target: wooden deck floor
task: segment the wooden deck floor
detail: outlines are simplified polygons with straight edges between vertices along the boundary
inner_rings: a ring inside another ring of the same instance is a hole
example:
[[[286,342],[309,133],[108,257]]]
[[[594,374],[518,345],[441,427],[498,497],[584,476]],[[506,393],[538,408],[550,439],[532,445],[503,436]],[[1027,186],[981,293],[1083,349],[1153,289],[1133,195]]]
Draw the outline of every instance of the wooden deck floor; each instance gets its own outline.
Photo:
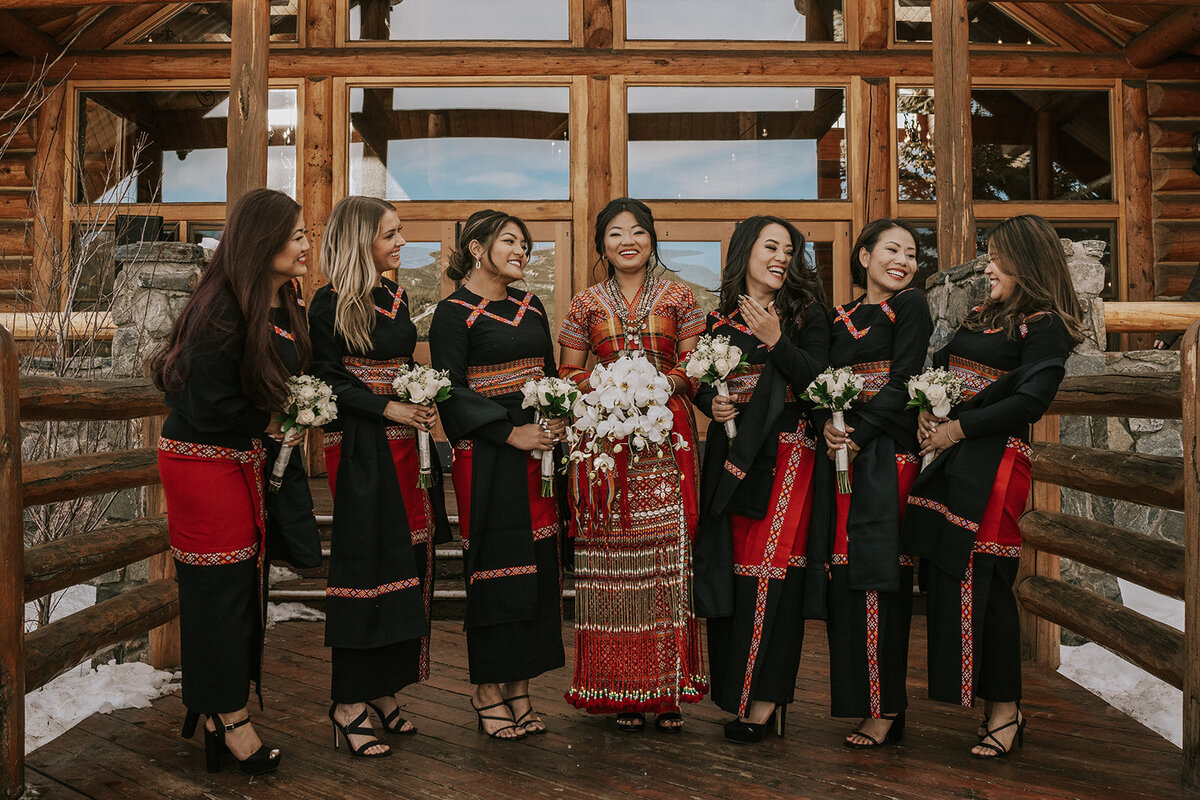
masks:
[[[405,712],[421,729],[418,736],[391,741],[396,754],[379,762],[349,758],[345,750],[333,751],[327,715],[329,668],[321,623],[284,622],[268,633],[265,668],[266,711],[254,716],[264,740],[283,749],[283,764],[276,774],[251,780],[229,767],[216,776],[204,773],[201,741],[178,738],[184,710],[177,694],[159,699],[151,708],[95,716],[28,756],[27,777],[32,796],[47,798],[501,798],[774,798],[778,797],[1009,798],[1162,798],[1179,796],[1180,752],[1173,745],[1055,673],[1030,667],[1026,671],[1026,712],[1030,720],[1024,749],[1005,762],[976,762],[967,753],[977,713],[924,700],[924,619],[915,619],[908,732],[901,744],[879,751],[857,753],[840,746],[849,721],[831,719],[827,712],[827,658],[823,628],[811,623],[795,702],[790,709],[787,738],[747,747],[725,742],[718,724],[728,716],[709,702],[685,709],[688,724],[681,735],[617,733],[611,718],[589,716],[566,705],[561,696],[570,679],[569,666],[534,681],[535,702],[551,732],[519,742],[494,742],[477,733],[469,707],[464,637],[458,622],[435,623],[432,680],[408,691]]]

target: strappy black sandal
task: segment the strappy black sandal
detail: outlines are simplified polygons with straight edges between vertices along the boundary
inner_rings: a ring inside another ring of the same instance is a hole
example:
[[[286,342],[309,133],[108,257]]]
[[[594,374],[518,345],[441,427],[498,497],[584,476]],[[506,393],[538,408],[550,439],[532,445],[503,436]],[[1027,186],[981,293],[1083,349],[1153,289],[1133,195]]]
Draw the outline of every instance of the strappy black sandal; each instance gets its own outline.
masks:
[[[524,738],[527,734],[526,730],[512,721],[511,715],[506,717],[485,715],[481,712],[501,707],[509,708],[504,700],[497,703],[482,707],[475,706],[473,696],[469,700],[471,706],[477,715],[478,731],[483,732],[491,738],[506,741],[514,741]],[[489,733],[484,728],[484,719],[496,721],[506,721],[511,723]],[[502,733],[510,729],[514,729],[519,732],[513,736],[501,736]]]
[[[623,732],[630,733],[637,733],[643,731],[645,727],[645,715],[639,712],[619,713],[616,718],[617,728]]]
[[[1023,748],[1023,735],[1027,722],[1026,718],[1020,715],[1017,718],[995,729],[989,729],[985,735],[981,737],[976,746],[986,748],[991,754],[976,753],[972,750],[971,755],[975,758],[985,760],[1001,758],[1007,758],[1014,746]],[[1007,748],[1001,743],[995,734],[1013,726],[1017,728],[1014,738]]]
[[[885,716],[881,718],[892,720],[892,724],[882,739],[878,740],[859,729],[852,730],[850,735],[856,735],[868,740],[868,743],[852,742],[848,740],[843,741],[844,745],[852,749],[870,749],[884,746],[902,739],[905,725],[905,715],[903,711],[892,717]]]
[[[382,752],[368,753],[367,750],[378,745],[387,746],[375,737],[356,748],[350,743],[350,735],[374,736],[373,729],[363,723],[369,722],[369,713],[365,710],[349,724],[344,726],[336,720],[335,715],[336,703],[330,706],[328,715],[334,729],[334,748],[338,750],[339,742],[339,735],[344,738],[348,749],[352,756],[364,758],[378,758],[387,757],[392,754],[390,747]]]
[[[406,730],[403,729],[403,725],[408,724],[408,720],[400,717],[400,711],[399,704],[394,708],[390,714],[385,715],[380,707],[375,703],[371,701],[366,701],[366,705],[379,717],[385,731],[390,734],[397,735],[412,735],[417,733],[417,728],[414,726]]]
[[[524,713],[514,718],[514,724],[524,729],[527,735],[536,735],[544,733],[548,730],[544,723],[535,713],[530,700],[530,706]],[[522,694],[511,697],[503,698],[504,703],[508,708],[511,714],[516,714],[515,710],[512,705],[514,701],[531,699],[528,694]],[[534,718],[525,723],[524,720],[533,714]],[[541,725],[541,727],[530,728],[531,725]]]
[[[680,712],[676,711],[658,713],[654,721],[654,725],[655,729],[663,733],[678,734],[682,729],[683,718]],[[682,724],[676,725],[670,725],[665,723],[679,721]]]
[[[244,759],[237,759],[229,749],[225,741],[225,734],[251,722],[249,716],[235,723],[225,724],[217,713],[211,713],[206,716],[214,722],[215,730],[204,729],[205,743],[206,768],[209,773],[219,772],[221,755],[228,754],[233,756],[241,773],[249,775],[258,775],[273,771],[280,764],[280,750],[263,745],[255,752]],[[195,731],[199,716],[196,712],[188,710],[181,733],[184,738],[191,738]]]

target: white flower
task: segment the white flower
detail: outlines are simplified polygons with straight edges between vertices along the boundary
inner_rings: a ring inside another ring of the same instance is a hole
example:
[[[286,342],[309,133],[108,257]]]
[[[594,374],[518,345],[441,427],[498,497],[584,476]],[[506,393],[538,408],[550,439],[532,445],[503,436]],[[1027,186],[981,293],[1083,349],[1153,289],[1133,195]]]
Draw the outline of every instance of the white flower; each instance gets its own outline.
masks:
[[[950,410],[951,404],[948,398],[946,389],[943,385],[937,384],[931,384],[925,391],[925,396],[931,406],[932,413],[940,417],[946,416]]]
[[[301,409],[296,416],[296,423],[303,426],[311,426],[315,419],[315,413],[310,409]]]
[[[694,379],[698,379],[704,375],[708,370],[709,364],[706,360],[698,359],[693,357],[688,359],[686,367],[686,372],[687,376]]]
[[[593,464],[597,470],[610,471],[615,468],[615,461],[610,455],[602,453],[596,456],[593,460]]]
[[[922,380],[923,376],[910,380],[908,384],[908,393],[910,398],[915,399],[918,392],[925,394],[928,398],[928,391],[930,384],[928,380]]]

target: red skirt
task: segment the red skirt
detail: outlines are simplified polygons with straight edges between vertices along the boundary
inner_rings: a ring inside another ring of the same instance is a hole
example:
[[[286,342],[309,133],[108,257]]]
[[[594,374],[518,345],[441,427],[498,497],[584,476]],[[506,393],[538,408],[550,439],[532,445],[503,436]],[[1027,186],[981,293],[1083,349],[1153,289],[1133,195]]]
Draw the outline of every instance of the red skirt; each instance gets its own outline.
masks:
[[[919,456],[899,452],[896,456],[897,467],[899,522],[902,526],[910,489],[920,473],[920,461]],[[843,494],[837,493],[836,500],[837,520],[833,556],[833,564],[847,564],[848,544],[847,523],[852,494]],[[851,486],[853,484],[854,466],[851,462],[850,469]],[[911,561],[902,555],[902,561]]]
[[[815,442],[804,433],[781,433],[779,439],[775,475],[768,515],[760,520],[734,514],[729,516],[735,572],[761,578],[783,578],[788,566],[806,566],[806,554],[812,507],[812,477],[815,461]]]
[[[553,497],[541,497],[541,460],[529,456],[526,460],[527,478],[527,493],[533,536],[535,541],[556,535],[560,524],[557,499]],[[459,528],[464,547],[469,544],[471,508],[471,496],[473,461],[472,440],[459,440],[454,446],[451,474],[458,506]]]
[[[386,434],[400,488],[413,544],[429,540],[433,534],[434,521],[427,491],[416,486],[419,467],[414,428],[400,425],[387,425]],[[341,452],[341,433],[335,431],[324,434],[324,451],[331,494],[336,497],[336,484]]]

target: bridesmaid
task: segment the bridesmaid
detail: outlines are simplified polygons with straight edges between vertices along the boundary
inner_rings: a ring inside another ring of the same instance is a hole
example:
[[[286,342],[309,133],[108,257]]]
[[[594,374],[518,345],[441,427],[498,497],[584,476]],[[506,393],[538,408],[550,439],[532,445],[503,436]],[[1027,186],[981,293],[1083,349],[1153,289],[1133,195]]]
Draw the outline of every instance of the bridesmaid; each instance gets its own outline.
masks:
[[[645,726],[644,712],[656,712],[655,728],[673,734],[683,727],[680,702],[698,702],[708,687],[701,656],[699,628],[691,606],[691,546],[698,515],[695,415],[688,399],[696,389],[679,365],[704,329],[704,318],[689,288],[656,275],[658,241],[650,208],[635,199],[621,198],[610,202],[597,217],[594,239],[597,254],[607,266],[607,279],[575,295],[560,331],[561,373],[588,391],[590,372],[585,366],[590,355],[606,365],[626,354],[644,355],[672,385],[673,440],[682,439],[688,446],[661,457],[649,455],[630,462],[627,449],[616,457],[616,473],[629,476],[624,490],[611,501],[587,507],[583,496],[573,497],[577,596],[575,675],[565,699],[591,713],[616,713],[621,731],[638,732]],[[573,483],[587,485],[586,470],[577,469]]]
[[[316,375],[333,387],[339,409],[338,419],[325,428],[325,459],[334,503],[332,544],[326,600],[326,645],[332,648],[331,720],[355,757],[389,756],[391,748],[375,739],[366,709],[374,710],[387,734],[413,734],[416,728],[400,717],[398,691],[429,676],[429,621],[432,592],[435,541],[449,539],[441,486],[428,490],[417,487],[416,429],[429,431],[437,416],[431,408],[400,402],[391,384],[399,368],[410,363],[417,337],[405,291],[384,274],[398,269],[403,243],[398,215],[391,204],[377,198],[350,196],[335,204],[324,232],[321,265],[331,282],[317,291],[309,313]]]
[[[706,617],[714,702],[738,718],[725,724],[725,738],[741,743],[762,741],[770,716],[774,715],[777,733],[783,736],[785,707],[793,698],[804,635],[804,608],[815,445],[809,420],[798,399],[828,361],[830,328],[821,285],[805,253],[805,238],[792,224],[776,217],[760,216],[741,221],[732,234],[722,280],[720,308],[707,317],[705,334],[727,337],[747,355],[748,366],[728,381],[730,398],[719,396],[711,384],[703,384],[696,396],[696,406],[714,419],[709,427],[701,485],[701,523],[696,548],[697,612]],[[737,436],[730,441],[725,423],[736,418]]]
[[[287,378],[305,369],[310,358],[309,339],[294,279],[305,274],[308,246],[300,205],[277,191],[262,189],[247,193],[231,208],[225,232],[196,290],[178,318],[163,349],[154,355],[149,368],[171,411],[163,425],[158,457],[179,590],[183,701],[188,710],[182,731],[185,738],[193,736],[200,714],[205,714],[206,769],[217,772],[222,754],[232,754],[244,774],[260,774],[277,768],[281,751],[263,745],[249,719],[246,696],[253,681],[261,703],[261,665],[265,604],[264,438],[285,439],[270,410],[283,408],[288,395]],[[286,444],[298,444],[301,437],[291,437]]]
[[[449,371],[453,393],[440,407],[444,426],[455,450],[452,472],[459,513],[467,587],[466,629],[470,679],[476,687],[470,702],[477,714],[479,730],[494,738],[510,740],[545,732],[546,727],[534,710],[529,695],[529,680],[566,663],[561,634],[560,519],[556,498],[541,497],[540,459],[530,457],[552,449],[565,432],[565,419],[534,423],[532,410],[522,408],[524,382],[556,374],[552,340],[544,307],[536,295],[510,287],[522,278],[533,242],[523,221],[499,211],[485,210],[474,213],[464,225],[447,268],[447,276],[463,285],[436,307],[430,334],[433,367]]]
[[[948,345],[934,355],[934,364],[962,376],[965,400],[944,419],[921,413],[919,434],[923,451],[941,454],[913,486],[904,528],[906,545],[927,564],[930,698],[971,707],[976,696],[984,700],[985,716],[972,755],[979,758],[1006,758],[1014,744],[1021,746],[1026,721],[1020,710],[1021,686],[1018,606],[1012,588],[1017,572],[1022,540],[1018,522],[1030,493],[1029,426],[1041,418],[1056,394],[1070,350],[1083,339],[1080,308],[1056,230],[1040,216],[1024,215],[1001,222],[988,237],[988,298],[969,315]]]
[[[851,277],[865,292],[849,304],[834,309],[830,362],[833,367],[848,367],[865,379],[865,387],[846,415],[846,433],[836,430],[831,420],[824,422],[824,436],[831,461],[839,448],[847,448],[851,465],[852,494],[836,494],[831,474],[819,481],[812,536],[826,537],[833,529],[828,615],[832,716],[861,718],[860,724],[844,739],[847,747],[861,749],[881,746],[902,737],[904,723],[908,646],[913,591],[912,558],[900,548],[900,527],[909,487],[919,471],[914,412],[904,410],[908,400],[906,382],[922,370],[933,325],[923,292],[909,286],[917,270],[918,241],[914,230],[903,221],[883,219],[870,222],[861,232],[852,250]],[[831,471],[827,462],[821,472]]]

